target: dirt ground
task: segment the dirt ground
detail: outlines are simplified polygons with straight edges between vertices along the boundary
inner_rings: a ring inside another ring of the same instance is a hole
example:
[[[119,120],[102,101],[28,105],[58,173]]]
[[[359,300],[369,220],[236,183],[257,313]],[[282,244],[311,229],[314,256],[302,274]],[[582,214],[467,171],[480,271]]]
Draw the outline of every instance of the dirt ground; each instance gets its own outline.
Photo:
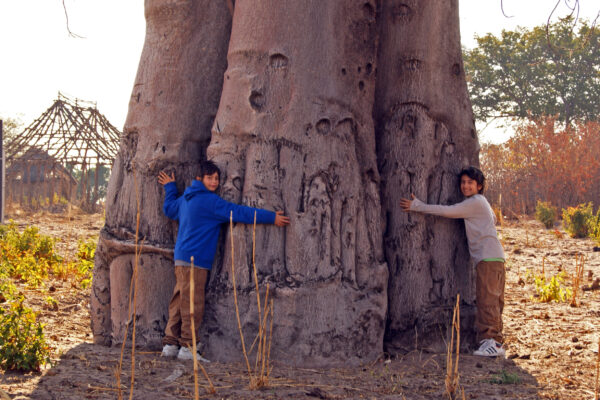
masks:
[[[516,221],[506,221],[498,229],[508,257],[505,318],[507,359],[488,359],[461,353],[459,364],[460,383],[467,399],[594,399],[597,379],[596,373],[600,335],[600,290],[580,291],[580,307],[572,307],[565,303],[540,303],[531,298],[536,292],[531,276],[545,273],[548,277],[563,269],[569,274],[568,287],[575,269],[577,255],[584,255],[584,276],[580,286],[590,286],[600,275],[600,252],[593,252],[594,241],[568,238],[563,231],[545,230],[540,223],[526,218]],[[446,355],[415,351],[389,360],[384,355],[376,362],[356,368],[319,370],[286,367],[274,364],[268,386],[250,391],[244,364],[203,364],[216,389],[216,394],[207,394],[207,380],[199,374],[200,399],[445,399]],[[26,291],[27,304],[40,312],[40,318],[45,324],[46,337],[53,348],[54,365],[45,367],[41,373],[0,372],[0,399],[114,399],[118,397],[115,375],[121,349],[93,345],[89,323],[89,290],[81,291],[64,282],[55,281],[48,283],[59,309],[49,309],[39,291]],[[194,377],[192,363],[160,358],[159,353],[138,350],[135,354],[135,382],[133,399],[179,399],[194,398]],[[79,238],[96,237],[103,223],[101,215],[89,215],[74,212],[69,215],[10,215],[21,227],[34,223],[44,233],[59,238],[59,249],[65,255],[73,254]],[[121,377],[122,397],[129,398],[131,373],[131,349],[126,349]]]

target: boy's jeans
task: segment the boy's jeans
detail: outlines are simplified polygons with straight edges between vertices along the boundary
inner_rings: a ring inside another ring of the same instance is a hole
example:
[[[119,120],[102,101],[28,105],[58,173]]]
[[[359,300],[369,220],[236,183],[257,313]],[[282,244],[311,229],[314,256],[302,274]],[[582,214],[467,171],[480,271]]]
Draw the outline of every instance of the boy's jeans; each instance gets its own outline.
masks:
[[[184,266],[175,266],[176,283],[173,294],[169,304],[169,317],[165,331],[165,336],[162,341],[163,345],[169,345],[192,346],[191,314],[190,309],[190,267]],[[208,273],[207,269],[194,267],[194,325],[197,332],[201,324],[204,312],[205,296],[205,287]]]
[[[505,267],[503,262],[497,261],[480,261],[476,267],[476,298],[477,310],[475,323],[478,339],[478,341],[491,338],[503,344],[503,337],[502,332],[503,328],[502,315],[504,304],[505,272]]]

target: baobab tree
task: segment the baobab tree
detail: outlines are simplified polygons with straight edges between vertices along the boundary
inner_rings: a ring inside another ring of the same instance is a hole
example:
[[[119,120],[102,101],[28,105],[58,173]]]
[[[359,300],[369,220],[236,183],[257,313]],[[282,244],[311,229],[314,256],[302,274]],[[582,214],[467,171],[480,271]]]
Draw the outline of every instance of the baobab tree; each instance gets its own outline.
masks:
[[[461,59],[457,1],[329,1],[259,0],[176,2],[150,0],[146,2],[147,33],[119,154],[109,182],[105,224],[98,243],[92,295],[92,327],[96,343],[122,343],[128,321],[129,289],[135,257],[133,238],[137,229],[141,237],[136,315],[138,344],[158,347],[166,322],[168,301],[174,284],[172,252],[177,226],[161,214],[163,190],[155,181],[159,170],[174,170],[181,190],[197,173],[198,164],[208,156],[222,168],[220,193],[226,200],[285,212],[293,221],[284,231],[262,226],[256,230],[256,264],[261,292],[268,283],[275,308],[271,357],[295,365],[331,365],[372,360],[386,350],[393,352],[416,346],[439,348],[445,337],[451,307],[458,292],[463,302],[463,336],[472,329],[474,284],[461,222],[401,213],[397,200],[413,192],[426,201],[447,204],[459,200],[456,175],[463,166],[477,163],[478,147]],[[234,305],[231,266],[234,262],[242,327],[253,338],[258,326],[252,267],[252,226],[234,226],[232,237],[226,232],[207,287],[207,306],[200,337],[207,357],[223,361],[240,359],[241,349]],[[235,243],[235,257],[231,257],[230,239]]]

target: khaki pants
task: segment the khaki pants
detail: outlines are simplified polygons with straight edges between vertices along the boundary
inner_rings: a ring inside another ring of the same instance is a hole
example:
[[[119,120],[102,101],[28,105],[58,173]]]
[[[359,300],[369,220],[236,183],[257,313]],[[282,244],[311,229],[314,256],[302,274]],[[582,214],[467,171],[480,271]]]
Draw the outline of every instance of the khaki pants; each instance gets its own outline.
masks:
[[[169,304],[169,317],[167,325],[165,329],[165,336],[162,341],[163,345],[169,345],[192,346],[191,314],[190,309],[190,267],[183,266],[175,266],[176,283],[173,294]],[[205,287],[208,273],[207,269],[194,267],[194,324],[196,331],[196,335],[201,324],[204,312],[205,296]]]
[[[477,310],[475,324],[478,340],[488,339],[490,338],[495,339],[498,343],[503,343],[503,337],[502,332],[503,328],[502,315],[504,304],[505,272],[505,267],[503,262],[495,261],[480,261],[476,267],[476,298]]]

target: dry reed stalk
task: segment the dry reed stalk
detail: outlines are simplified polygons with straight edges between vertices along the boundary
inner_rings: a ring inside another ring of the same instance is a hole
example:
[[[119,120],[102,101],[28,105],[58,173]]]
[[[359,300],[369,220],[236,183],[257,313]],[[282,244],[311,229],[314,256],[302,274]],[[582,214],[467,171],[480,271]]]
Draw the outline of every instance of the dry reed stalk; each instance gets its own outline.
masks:
[[[115,391],[117,391],[117,396],[118,400],[122,400],[123,396],[122,393],[120,377],[120,368],[121,366],[122,365],[118,364],[115,366],[114,373],[116,380],[116,387]],[[121,359],[122,361],[122,356],[123,354],[121,352]]]
[[[136,199],[136,228],[135,239],[134,262],[134,269],[130,283],[129,294],[128,311],[127,315],[131,316],[132,299],[134,306],[133,329],[132,356],[132,367],[131,388],[130,399],[132,398],[134,381],[135,359],[135,301],[137,289],[137,284],[133,285],[137,280],[137,262],[141,253],[141,248],[138,244],[140,217],[140,211],[139,196],[136,177],[135,161],[132,166]],[[123,396],[121,388],[121,382],[120,378],[121,374],[124,351],[128,335],[128,330],[129,322],[127,322],[124,337],[121,348],[119,363],[115,371],[118,396],[118,400],[122,400]]]
[[[255,344],[258,339],[257,357],[255,363],[255,370],[258,368],[259,356],[261,353],[262,324],[261,304],[259,289],[255,259],[256,230],[256,220],[257,214],[255,210],[254,217],[253,225],[252,242],[252,261],[253,271],[257,301],[257,305],[259,325],[259,330],[257,338],[254,341],[251,347],[251,351]]]
[[[234,292],[234,300],[238,327],[240,334],[243,353],[244,357],[247,367],[250,382],[251,384],[254,380],[252,373],[245,346],[245,342],[240,319],[238,303],[237,297],[237,293],[235,273],[234,260],[234,249],[233,226],[233,214],[231,210],[230,215],[230,226],[231,248],[231,253],[232,269],[231,267],[232,275],[232,280]]]
[[[600,370],[600,340],[599,338],[598,349],[598,353],[596,371],[595,393],[595,400],[600,400],[600,388],[599,384]]]
[[[191,260],[190,281],[190,302],[191,324],[192,335],[193,345],[193,352],[195,393],[195,399],[199,399],[198,386],[198,378],[197,367],[200,367],[209,385],[206,389],[208,394],[215,394],[216,390],[212,382],[202,364],[197,362],[196,334],[194,315],[195,315],[194,308],[194,258],[192,255]]]
[[[192,255],[191,259],[190,276],[190,314],[192,337],[192,348],[193,360],[194,382],[194,399],[197,400],[199,399],[198,386],[198,379],[197,356],[197,349],[196,342],[195,325],[194,316],[195,318],[194,303],[194,283],[195,285],[194,276],[194,258]]]
[[[269,285],[267,285],[264,302],[264,312],[262,311],[257,272],[255,258],[256,236],[256,211],[254,215],[252,241],[252,261],[253,271],[257,301],[258,321],[258,333],[251,347],[250,352],[254,347],[254,345],[258,342],[257,350],[256,354],[254,372],[258,376],[254,376],[250,383],[250,388],[259,388],[265,386],[267,382],[264,375],[266,351],[266,339],[265,334],[268,315],[267,311],[269,291]],[[259,371],[259,364],[260,366],[260,374]]]
[[[584,255],[580,254],[575,256],[575,272],[573,278],[573,283],[572,296],[570,304],[573,307],[578,307],[580,303],[578,302],[579,288],[583,277],[584,265]]]
[[[267,354],[267,358],[266,379],[268,385],[271,368],[269,367],[270,355],[271,348],[272,342],[273,324],[274,318],[274,305],[273,300],[271,300],[270,309],[271,317],[269,333],[269,340]]]
[[[260,323],[260,329],[259,346],[257,350],[257,371],[259,362],[260,360],[261,368],[260,373],[257,378],[256,387],[266,386],[267,383],[264,372],[265,370],[265,363],[268,369],[267,348],[267,338],[266,336],[268,315],[268,308],[269,284],[267,284],[265,296],[265,300],[264,319]]]
[[[133,280],[133,313],[132,320],[133,324],[132,333],[132,339],[131,372],[131,386],[129,399],[132,400],[133,396],[135,379],[135,350],[136,328],[136,308],[137,286],[137,282],[139,259],[142,247],[139,244],[140,209],[139,193],[136,176],[135,163],[132,163],[132,167],[135,191],[136,205],[136,225],[134,255],[134,268],[132,280]],[[132,300],[130,296],[130,305]]]
[[[542,275],[544,278],[545,280],[545,257],[543,257],[542,260]]]
[[[453,314],[452,323],[452,331],[450,344],[448,345],[447,356],[447,369],[445,381],[446,392],[450,400],[454,399],[458,389],[460,389],[459,380],[458,368],[460,344],[460,309],[459,304],[460,298],[460,294],[458,294],[456,303]],[[456,331],[456,353],[455,358],[453,361],[454,345],[455,341],[454,337]]]

